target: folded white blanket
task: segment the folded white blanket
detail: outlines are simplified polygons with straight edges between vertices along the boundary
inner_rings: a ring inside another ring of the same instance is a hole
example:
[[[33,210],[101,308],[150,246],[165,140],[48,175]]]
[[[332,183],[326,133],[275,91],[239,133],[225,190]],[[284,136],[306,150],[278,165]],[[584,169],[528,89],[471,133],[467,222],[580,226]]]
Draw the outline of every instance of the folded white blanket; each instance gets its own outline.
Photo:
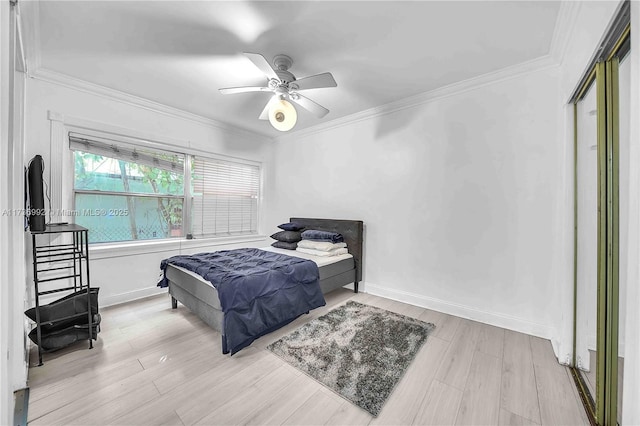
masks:
[[[345,242],[339,243],[323,242],[319,241],[307,240],[303,240],[298,242],[297,247],[322,251],[329,251],[341,248],[346,248],[347,246]]]
[[[338,248],[333,250],[327,251],[316,250],[314,249],[302,248],[298,246],[295,251],[299,251],[303,253],[310,254],[323,257],[336,256],[343,254],[347,254],[348,252],[347,248]]]

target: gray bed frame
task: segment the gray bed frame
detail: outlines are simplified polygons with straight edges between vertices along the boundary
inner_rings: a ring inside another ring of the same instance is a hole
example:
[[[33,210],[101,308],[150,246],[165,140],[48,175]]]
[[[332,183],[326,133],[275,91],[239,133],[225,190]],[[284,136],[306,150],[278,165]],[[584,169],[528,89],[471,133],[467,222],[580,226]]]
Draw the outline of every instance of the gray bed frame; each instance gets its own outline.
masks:
[[[349,252],[353,257],[353,262],[349,259],[344,261],[350,262],[347,267],[335,264],[325,266],[320,268],[320,283],[321,291],[325,294],[349,284],[354,283],[354,292],[358,293],[358,285],[362,278],[363,252],[363,221],[302,218],[290,218],[291,222],[297,223],[308,229],[314,229],[335,232],[342,234],[347,245]],[[224,314],[221,308],[217,292],[214,287],[170,265],[166,269],[169,293],[172,299],[172,308],[176,310],[178,301],[188,308],[208,325],[222,334]]]

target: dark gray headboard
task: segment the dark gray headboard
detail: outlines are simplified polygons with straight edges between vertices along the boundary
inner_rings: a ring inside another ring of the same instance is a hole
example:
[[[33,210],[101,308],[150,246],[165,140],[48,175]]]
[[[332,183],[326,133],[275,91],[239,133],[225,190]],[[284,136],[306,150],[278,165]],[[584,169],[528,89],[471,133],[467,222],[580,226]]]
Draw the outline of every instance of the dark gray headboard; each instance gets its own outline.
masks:
[[[345,243],[346,242],[349,253],[353,255],[356,267],[356,277],[358,282],[362,281],[363,258],[363,222],[356,220],[342,220],[326,219],[304,218],[290,218],[290,221],[297,223],[309,229],[314,229],[339,233],[343,235]]]

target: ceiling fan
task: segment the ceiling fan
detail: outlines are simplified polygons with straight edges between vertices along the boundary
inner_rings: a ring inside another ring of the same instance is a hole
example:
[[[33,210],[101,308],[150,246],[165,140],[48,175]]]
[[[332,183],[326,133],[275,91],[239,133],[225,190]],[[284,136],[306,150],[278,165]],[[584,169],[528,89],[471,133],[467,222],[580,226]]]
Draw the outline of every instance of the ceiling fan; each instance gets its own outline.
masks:
[[[297,118],[297,113],[290,100],[322,119],[330,111],[299,92],[306,90],[322,88],[338,87],[332,75],[328,72],[298,79],[288,70],[293,62],[289,56],[281,54],[275,56],[273,61],[274,69],[261,54],[242,52],[267,78],[267,85],[263,87],[254,86],[244,87],[223,88],[219,89],[222,94],[231,94],[251,92],[273,92],[274,94],[259,116],[261,120],[269,120],[276,129],[283,131],[290,130],[295,125]]]

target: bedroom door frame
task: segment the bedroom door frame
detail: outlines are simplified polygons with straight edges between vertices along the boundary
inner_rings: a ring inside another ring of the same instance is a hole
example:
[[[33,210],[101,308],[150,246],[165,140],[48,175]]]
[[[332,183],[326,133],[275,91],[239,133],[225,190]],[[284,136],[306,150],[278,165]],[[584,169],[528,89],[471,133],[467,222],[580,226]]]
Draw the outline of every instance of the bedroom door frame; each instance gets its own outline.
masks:
[[[570,101],[574,107],[574,286],[574,340],[572,373],[592,425],[617,425],[618,379],[619,282],[619,144],[618,69],[620,60],[629,52],[630,46],[629,2],[625,2],[600,47],[596,56],[581,81]],[[597,235],[597,310],[596,353],[596,384],[595,395],[591,396],[582,374],[578,371],[576,358],[578,274],[578,147],[578,104],[594,83],[597,99],[597,198],[598,202]]]

